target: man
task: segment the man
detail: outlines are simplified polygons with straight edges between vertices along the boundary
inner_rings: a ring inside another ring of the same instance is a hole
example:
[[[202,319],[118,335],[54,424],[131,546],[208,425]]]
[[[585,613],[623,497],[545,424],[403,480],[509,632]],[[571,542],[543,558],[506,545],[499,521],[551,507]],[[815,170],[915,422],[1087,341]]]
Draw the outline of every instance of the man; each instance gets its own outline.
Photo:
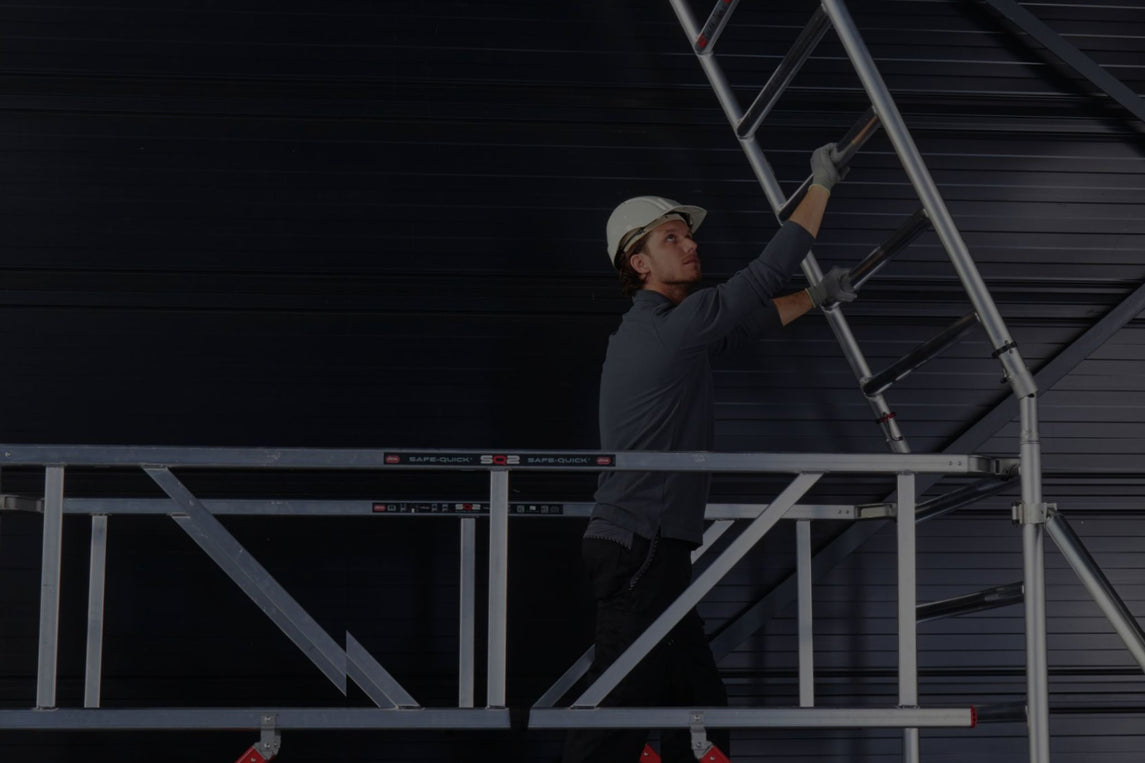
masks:
[[[714,409],[710,356],[743,344],[796,319],[814,307],[855,298],[846,271],[834,268],[821,282],[803,291],[777,296],[817,235],[831,190],[839,178],[831,144],[812,154],[813,182],[803,200],[760,255],[729,280],[713,288],[695,289],[702,275],[694,234],[706,214],[705,210],[658,197],[636,197],[616,207],[607,224],[609,260],[619,272],[623,292],[633,295],[633,305],[610,340],[602,372],[599,413],[602,451],[707,451],[713,445]],[[602,475],[581,550],[597,603],[595,654],[587,679],[593,682],[691,582],[690,552],[701,544],[710,475],[698,472],[609,472]],[[698,614],[693,610],[601,703],[616,706],[724,706],[728,701]],[[564,762],[637,763],[648,733],[638,730],[573,730],[565,740]],[[665,763],[694,762],[688,729],[665,731],[660,752]],[[711,741],[728,754],[728,732],[712,731]]]

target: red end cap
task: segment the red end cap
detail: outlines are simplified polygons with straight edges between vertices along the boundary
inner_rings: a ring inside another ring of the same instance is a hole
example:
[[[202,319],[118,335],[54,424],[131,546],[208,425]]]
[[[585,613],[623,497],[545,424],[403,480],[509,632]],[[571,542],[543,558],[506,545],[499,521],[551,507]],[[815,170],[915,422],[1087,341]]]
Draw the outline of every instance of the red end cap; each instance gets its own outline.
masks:
[[[978,715],[977,710],[974,706],[970,706],[970,713],[971,719],[970,728],[976,728],[978,721]]]

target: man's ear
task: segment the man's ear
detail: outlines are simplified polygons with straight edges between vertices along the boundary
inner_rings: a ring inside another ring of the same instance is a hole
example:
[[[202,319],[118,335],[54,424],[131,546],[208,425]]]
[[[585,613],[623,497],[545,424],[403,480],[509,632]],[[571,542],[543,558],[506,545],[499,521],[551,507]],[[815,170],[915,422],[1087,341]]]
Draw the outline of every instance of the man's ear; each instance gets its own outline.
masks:
[[[650,272],[650,267],[643,252],[632,254],[629,261],[634,271],[639,275],[643,277]]]

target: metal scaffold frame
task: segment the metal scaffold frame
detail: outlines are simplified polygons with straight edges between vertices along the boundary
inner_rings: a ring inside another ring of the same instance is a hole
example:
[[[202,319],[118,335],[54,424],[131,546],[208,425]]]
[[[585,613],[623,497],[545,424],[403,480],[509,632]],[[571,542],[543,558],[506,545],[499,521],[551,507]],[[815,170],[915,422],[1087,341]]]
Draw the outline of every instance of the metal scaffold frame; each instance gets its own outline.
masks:
[[[1017,461],[969,455],[894,454],[644,453],[212,449],[0,445],[0,466],[44,467],[44,500],[4,496],[3,510],[43,512],[40,630],[35,710],[0,710],[0,729],[104,730],[113,731],[156,729],[243,730],[262,733],[262,740],[247,752],[267,761],[279,749],[283,729],[507,729],[506,670],[509,517],[585,517],[592,506],[586,503],[510,503],[511,471],[685,471],[796,475],[770,504],[712,504],[707,509],[712,523],[697,556],[706,554],[735,521],[745,525],[679,598],[623,656],[569,707],[555,707],[588,667],[583,657],[531,707],[529,728],[685,727],[702,734],[705,728],[903,728],[908,750],[917,750],[918,728],[974,726],[975,708],[919,708],[915,626],[920,620],[1014,601],[1008,592],[986,592],[980,600],[919,605],[916,601],[915,525],[981,493],[962,489],[915,506],[919,475],[964,475],[1006,485]],[[102,708],[100,704],[106,547],[112,514],[170,516],[342,693],[349,677],[377,707]],[[462,586],[459,616],[458,701],[454,708],[424,707],[347,631],[343,649],[237,541],[215,515],[296,516],[410,515],[456,518],[460,524],[460,573],[463,581],[476,579],[476,521],[489,521],[487,687],[484,707],[474,703],[476,586]],[[600,700],[672,626],[782,519],[797,521],[799,583],[799,706],[776,708],[601,708]],[[898,580],[899,705],[885,708],[815,708],[810,567],[810,522],[818,519],[859,520],[879,517],[897,518]],[[175,473],[199,468],[249,470],[486,470],[490,480],[489,500],[469,503],[227,499],[199,500]],[[84,708],[59,707],[56,698],[63,516],[90,515],[92,522]],[[1062,517],[1051,510],[1052,533],[1085,584],[1145,669],[1145,635]],[[68,498],[64,489],[67,468],[137,467],[165,492],[166,498]],[[899,500],[894,504],[859,506],[798,503],[824,474],[896,475]]]
[[[640,658],[636,650],[653,645],[683,612],[715,585],[782,517],[806,524],[815,519],[861,519],[862,507],[796,503],[824,473],[897,474],[903,496],[913,496],[914,473],[996,476],[1013,464],[979,456],[891,454],[886,455],[538,452],[299,450],[30,446],[0,445],[0,466],[43,466],[45,478],[43,501],[4,501],[8,510],[38,510],[44,515],[39,651],[35,710],[0,710],[0,729],[113,730],[158,729],[342,729],[509,728],[506,700],[506,656],[509,516],[529,514],[527,507],[509,502],[509,477],[512,470],[576,471],[625,470],[796,474],[795,479],[770,505],[710,505],[708,515],[716,522],[699,554],[709,550],[716,537],[738,519],[748,524],[667,613],[603,680],[618,679]],[[379,501],[199,500],[176,475],[175,469],[256,469],[488,470],[491,488],[487,503],[467,504],[455,514],[461,524],[461,579],[475,579],[475,510],[489,521],[487,693],[484,708],[474,708],[475,586],[462,587],[457,708],[425,708],[347,631],[343,649],[240,544],[214,516],[218,514],[342,516],[378,513]],[[344,695],[348,677],[365,691],[377,708],[166,708],[102,709],[100,701],[108,517],[115,513],[169,515]],[[971,726],[974,720],[971,708],[937,709],[900,708],[686,709],[593,707],[610,688],[598,681],[572,709],[555,708],[542,697],[529,717],[532,728],[605,727],[650,723],[659,726],[732,726]],[[56,697],[63,515],[91,515],[92,523],[84,708],[59,708]],[[68,467],[137,467],[165,492],[167,499],[65,497],[65,477]],[[904,610],[902,648],[913,652],[914,522],[902,537]],[[914,665],[913,657],[904,659],[904,697],[913,697]],[[561,504],[559,516],[586,516],[590,504]],[[801,649],[810,649],[810,611],[801,621]],[[897,512],[913,517],[913,501],[902,500]],[[810,662],[800,685],[811,686]],[[877,507],[876,516],[894,513],[889,507]]]
[[[810,176],[792,196],[786,198],[754,134],[830,28],[834,30],[872,105],[836,146],[837,163],[843,168],[880,126],[885,132],[923,206],[850,273],[858,287],[928,225],[934,229],[975,311],[882,372],[873,375],[838,305],[824,311],[893,452],[910,451],[882,394],[891,385],[959,339],[976,324],[981,324],[1019,404],[1021,437],[1020,454],[1021,501],[1013,514],[1022,527],[1026,642],[1027,711],[1030,761],[1037,763],[1049,762],[1048,678],[1045,607],[1044,537],[1050,513],[1043,499],[1036,382],[1026,366],[936,186],[873,59],[842,0],[823,0],[748,110],[742,110],[727,79],[713,54],[717,41],[727,25],[739,0],[718,0],[704,26],[698,25],[686,0],[668,0],[775,214],[782,220],[790,214],[811,185]],[[904,761],[918,761],[918,734],[908,729],[904,735]],[[802,268],[812,284],[824,277],[813,252],[808,254]]]

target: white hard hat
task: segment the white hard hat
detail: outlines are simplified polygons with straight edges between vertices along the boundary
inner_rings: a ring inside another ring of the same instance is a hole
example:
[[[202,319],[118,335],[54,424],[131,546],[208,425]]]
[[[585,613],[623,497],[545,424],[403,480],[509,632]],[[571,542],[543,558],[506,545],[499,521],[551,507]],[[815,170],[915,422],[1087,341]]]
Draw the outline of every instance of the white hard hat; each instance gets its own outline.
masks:
[[[610,264],[618,268],[617,261],[622,250],[654,228],[670,219],[681,219],[687,224],[692,232],[696,231],[707,214],[706,210],[696,206],[682,205],[671,199],[655,196],[639,196],[624,201],[613,210],[606,225],[607,249]]]

